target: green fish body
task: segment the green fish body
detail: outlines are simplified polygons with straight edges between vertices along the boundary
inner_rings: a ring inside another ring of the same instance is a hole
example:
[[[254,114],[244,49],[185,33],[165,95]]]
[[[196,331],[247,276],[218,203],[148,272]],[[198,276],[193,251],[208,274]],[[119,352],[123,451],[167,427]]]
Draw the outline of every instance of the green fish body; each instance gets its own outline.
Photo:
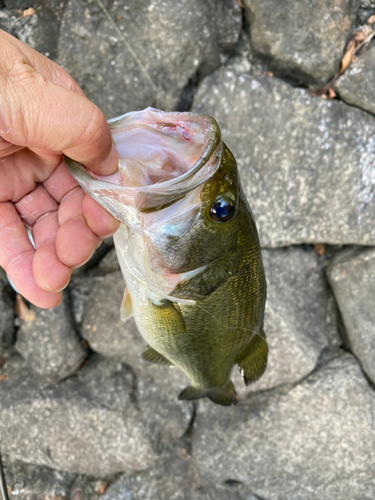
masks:
[[[236,404],[239,400],[230,377],[233,367],[238,364],[246,385],[259,379],[266,367],[268,349],[263,327],[266,285],[257,230],[252,214],[242,190],[234,157],[222,141],[217,123],[210,117],[185,113],[165,113],[149,108],[141,112],[130,113],[109,122],[121,157],[118,174],[109,178],[94,176],[73,160],[65,159],[70,171],[86,191],[122,222],[114,238],[120,264],[127,286],[121,308],[122,319],[134,316],[138,329],[148,344],[142,356],[145,360],[164,365],[178,366],[189,378],[191,383],[178,397],[187,400],[208,397],[214,402],[223,405]]]

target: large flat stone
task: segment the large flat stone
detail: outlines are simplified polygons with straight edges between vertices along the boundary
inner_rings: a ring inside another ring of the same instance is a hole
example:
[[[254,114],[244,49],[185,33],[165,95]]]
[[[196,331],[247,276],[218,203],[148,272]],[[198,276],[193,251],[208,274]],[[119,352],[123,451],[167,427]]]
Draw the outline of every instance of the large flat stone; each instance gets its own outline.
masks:
[[[63,291],[63,299],[61,304],[53,309],[47,310],[31,305],[30,309],[34,312],[34,316],[27,320],[23,321],[17,333],[16,350],[24,357],[31,369],[51,382],[57,382],[73,374],[80,366],[86,358],[87,351],[76,331],[70,308],[70,301],[67,293]]]
[[[76,475],[67,472],[56,470],[43,466],[37,466],[14,461],[10,462],[4,455],[2,458],[6,482],[8,488],[12,488],[11,498],[18,496],[24,500],[99,500],[101,491],[106,487],[108,483],[102,479],[81,475]]]
[[[3,29],[44,55],[53,59],[57,57],[57,48],[61,19],[68,0],[4,0],[0,2],[0,29]],[[23,16],[23,11],[28,10],[31,6],[34,11],[31,15]]]
[[[311,96],[307,91],[295,88],[275,78],[237,73],[233,68],[222,68],[203,82],[195,98],[193,111],[214,115],[222,129],[223,138],[236,157],[239,167],[243,186],[257,221],[262,245],[273,247],[304,243],[324,242],[335,244],[350,244],[375,245],[375,203],[374,196],[375,170],[375,117],[336,100],[326,100]]]
[[[200,403],[194,428],[193,455],[199,470],[209,481],[218,483],[230,479],[245,482],[258,497],[269,500],[349,500],[371,500],[375,495],[375,429],[373,422],[375,407],[374,392],[369,386],[358,364],[353,356],[346,354],[334,359],[299,384],[282,390],[252,394],[234,408],[222,408],[207,402]]]
[[[375,384],[375,310],[374,306],[375,288],[375,249],[369,248],[365,249],[355,248],[350,248],[337,253],[327,269],[327,274],[343,318],[347,337],[347,346],[359,360],[363,369]]]
[[[0,382],[0,396],[2,408],[0,423],[0,439],[5,452],[11,459],[77,473],[101,477],[123,471],[145,469],[151,466],[170,443],[183,435],[189,426],[192,415],[192,405],[174,400],[165,400],[159,392],[157,397],[145,399],[137,387],[137,377],[130,367],[119,362],[111,362],[99,357],[92,359],[84,365],[76,375],[56,385],[48,384],[28,369],[20,358],[14,356],[4,366],[1,373],[6,378]]]
[[[108,12],[118,27],[117,31],[95,0],[75,0],[68,3],[61,24],[57,62],[65,68],[83,89],[88,97],[102,109],[108,118],[151,105],[165,109],[186,108],[192,100],[192,91],[200,79],[213,71],[228,58],[238,39],[241,26],[241,12],[236,0],[214,0],[181,2],[177,3],[173,0],[164,0],[152,3],[148,0],[117,2],[107,5]]]
[[[373,42],[368,51],[355,58],[355,59],[343,74],[337,81],[334,87],[336,91],[342,100],[349,104],[360,108],[375,115],[375,90],[374,86],[375,76],[375,45]]]
[[[156,500],[258,500],[247,488],[237,484],[232,485],[209,484],[197,471],[193,459],[182,446],[170,451],[167,457],[159,461],[152,470],[135,473],[127,473],[123,475],[113,484],[109,487],[100,500],[113,500],[144,499],[148,498]]]
[[[283,76],[306,85],[312,84],[319,85],[323,84],[330,80],[338,70],[345,46],[353,29],[359,5],[359,0],[348,0],[333,2],[329,0],[300,0],[296,2],[292,0],[243,0],[246,7],[245,13],[249,23],[249,34],[254,50],[258,56],[265,60],[271,69]]]

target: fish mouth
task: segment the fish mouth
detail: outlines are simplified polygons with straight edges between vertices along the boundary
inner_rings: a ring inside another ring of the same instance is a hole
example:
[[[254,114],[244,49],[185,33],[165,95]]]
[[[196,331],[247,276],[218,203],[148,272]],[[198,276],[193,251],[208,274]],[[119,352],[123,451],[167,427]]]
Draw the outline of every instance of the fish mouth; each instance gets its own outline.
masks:
[[[215,172],[220,163],[222,147],[220,129],[216,121],[211,116],[174,112],[164,112],[151,108],[129,113],[107,121],[120,156],[119,169],[115,174],[108,176],[101,176],[91,172],[78,162],[65,156],[65,161],[72,175],[85,190],[120,221],[130,226],[139,225],[139,215],[161,210],[180,200],[207,181]]]

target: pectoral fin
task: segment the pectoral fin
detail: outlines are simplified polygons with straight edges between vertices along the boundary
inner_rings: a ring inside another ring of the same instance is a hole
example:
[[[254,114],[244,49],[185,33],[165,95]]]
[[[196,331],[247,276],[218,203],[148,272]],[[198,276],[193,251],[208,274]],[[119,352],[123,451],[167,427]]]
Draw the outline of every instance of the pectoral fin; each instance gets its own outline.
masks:
[[[161,354],[148,345],[144,351],[141,356],[144,360],[149,362],[166,366],[173,366],[173,363],[172,363],[166,358]]]
[[[128,291],[127,287],[125,287],[125,289],[122,301],[120,310],[121,312],[121,320],[123,321],[127,321],[133,314],[132,302],[131,297]]]
[[[265,370],[267,365],[268,347],[265,334],[262,330],[260,335],[255,335],[248,346],[245,349],[237,363],[240,368],[245,384],[248,385],[256,381],[261,377]]]

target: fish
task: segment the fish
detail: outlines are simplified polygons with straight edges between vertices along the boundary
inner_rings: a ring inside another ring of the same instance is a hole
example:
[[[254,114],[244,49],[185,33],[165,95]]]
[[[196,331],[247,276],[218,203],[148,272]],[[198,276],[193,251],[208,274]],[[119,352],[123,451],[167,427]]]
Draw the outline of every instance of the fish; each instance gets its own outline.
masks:
[[[180,400],[192,400],[207,397],[216,404],[227,406],[238,403],[239,398],[231,378],[233,367],[237,364],[246,385],[257,381],[266,370],[268,351],[267,339],[263,329],[266,294],[266,283],[257,228],[249,205],[242,189],[235,158],[222,140],[219,126],[212,116],[183,112],[166,112],[147,107],[144,111],[134,111],[108,121],[120,158],[118,171],[110,176],[98,176],[70,158],[65,158],[68,169],[84,190],[122,223],[113,238],[126,286],[121,306],[121,318],[125,321],[133,316],[139,331],[147,344],[142,356],[144,360],[164,366],[176,366],[186,374],[191,384],[178,395]]]

